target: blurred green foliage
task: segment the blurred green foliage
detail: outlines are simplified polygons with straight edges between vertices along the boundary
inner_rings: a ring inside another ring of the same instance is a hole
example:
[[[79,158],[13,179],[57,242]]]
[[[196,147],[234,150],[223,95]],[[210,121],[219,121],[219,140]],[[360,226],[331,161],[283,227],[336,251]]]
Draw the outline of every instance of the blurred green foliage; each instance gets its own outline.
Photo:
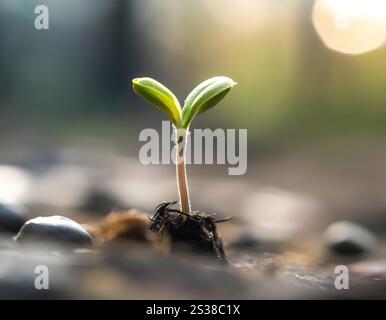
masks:
[[[34,0],[25,5],[17,0],[4,0],[0,5],[0,122],[2,129],[11,132],[19,127],[62,132],[74,130],[75,134],[80,134],[76,128],[81,127],[89,134],[104,132],[113,135],[126,130],[125,122],[130,127],[148,127],[149,113],[141,108],[142,102],[130,92],[130,80],[134,77],[147,75],[158,79],[168,87],[176,89],[176,96],[185,96],[194,85],[216,74],[226,74],[240,84],[230,97],[222,102],[222,113],[208,112],[206,117],[198,117],[193,126],[248,128],[250,141],[266,141],[284,144],[293,141],[311,140],[317,137],[356,136],[382,136],[386,134],[386,46],[360,56],[350,56],[331,51],[322,44],[311,23],[312,1],[261,1],[251,7],[245,7],[245,0],[238,3],[226,1],[218,8],[206,0],[196,1],[143,1],[103,0],[65,1],[46,0],[46,5],[50,8],[51,24],[49,31],[37,31],[33,29],[33,7],[40,3]],[[155,124],[160,120],[155,110],[152,114]]]

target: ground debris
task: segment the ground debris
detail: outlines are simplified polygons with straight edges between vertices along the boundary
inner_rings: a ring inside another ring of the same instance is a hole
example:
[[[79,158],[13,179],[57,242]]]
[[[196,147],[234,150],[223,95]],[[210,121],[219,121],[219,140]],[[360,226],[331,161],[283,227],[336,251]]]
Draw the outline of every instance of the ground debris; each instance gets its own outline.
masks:
[[[152,242],[155,238],[153,234],[148,229],[149,219],[147,214],[133,210],[129,210],[127,211],[113,211],[106,216],[101,222],[94,224],[86,225],[86,229],[94,236],[98,245],[108,242],[114,241],[129,240],[127,239],[146,242]]]

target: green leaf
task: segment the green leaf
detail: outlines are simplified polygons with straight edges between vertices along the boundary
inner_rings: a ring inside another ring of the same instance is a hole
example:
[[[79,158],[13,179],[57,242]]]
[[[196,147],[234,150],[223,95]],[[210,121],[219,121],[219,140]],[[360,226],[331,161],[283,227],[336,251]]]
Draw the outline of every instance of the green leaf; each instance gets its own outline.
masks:
[[[145,77],[143,78],[137,78],[132,80],[132,86],[135,93],[150,103],[154,105],[162,111],[165,112],[174,125],[178,128],[182,127],[182,122],[181,107],[178,100],[172,92],[166,87],[157,81],[151,78]]]
[[[198,85],[195,89],[193,89],[186,99],[182,113],[182,120],[184,128],[188,128],[195,116],[213,107],[221,101],[236,83],[231,79],[227,77],[223,76],[218,76],[207,80]]]

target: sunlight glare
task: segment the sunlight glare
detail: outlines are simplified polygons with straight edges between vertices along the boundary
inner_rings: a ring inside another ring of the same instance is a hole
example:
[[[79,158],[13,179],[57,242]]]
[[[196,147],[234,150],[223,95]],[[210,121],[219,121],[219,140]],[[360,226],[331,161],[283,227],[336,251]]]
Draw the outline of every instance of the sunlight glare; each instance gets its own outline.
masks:
[[[315,29],[327,47],[340,52],[348,54],[358,54],[374,50],[383,44],[386,38],[386,0],[317,0],[314,5],[312,18]]]

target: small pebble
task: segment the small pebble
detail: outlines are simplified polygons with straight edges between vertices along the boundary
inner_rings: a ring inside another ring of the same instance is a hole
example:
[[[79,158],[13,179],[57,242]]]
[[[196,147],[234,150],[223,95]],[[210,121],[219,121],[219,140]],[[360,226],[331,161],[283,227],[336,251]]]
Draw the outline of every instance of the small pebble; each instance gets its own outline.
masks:
[[[30,220],[25,223],[16,237],[16,241],[19,243],[25,243],[30,240],[35,241],[46,241],[49,245],[52,242],[59,242],[65,245],[77,248],[92,246],[93,242],[93,238],[80,224],[68,218],[61,216],[51,216],[47,217],[38,217]]]
[[[327,244],[331,251],[338,254],[353,255],[367,253],[373,250],[376,245],[377,241],[376,237],[368,230],[360,225],[350,222],[344,221],[340,221],[332,224],[328,227],[325,233]]]
[[[23,211],[14,206],[2,204],[0,202],[0,232],[14,233],[15,234],[17,233],[26,221],[25,215]]]
[[[257,236],[255,236],[252,232],[246,231],[239,233],[239,235],[229,244],[233,247],[240,248],[253,248],[258,247],[261,243]]]
[[[123,206],[119,202],[115,197],[105,190],[95,188],[91,188],[85,197],[83,205],[81,205],[81,209],[98,214],[102,214],[105,215],[109,212],[115,208],[119,208]]]

